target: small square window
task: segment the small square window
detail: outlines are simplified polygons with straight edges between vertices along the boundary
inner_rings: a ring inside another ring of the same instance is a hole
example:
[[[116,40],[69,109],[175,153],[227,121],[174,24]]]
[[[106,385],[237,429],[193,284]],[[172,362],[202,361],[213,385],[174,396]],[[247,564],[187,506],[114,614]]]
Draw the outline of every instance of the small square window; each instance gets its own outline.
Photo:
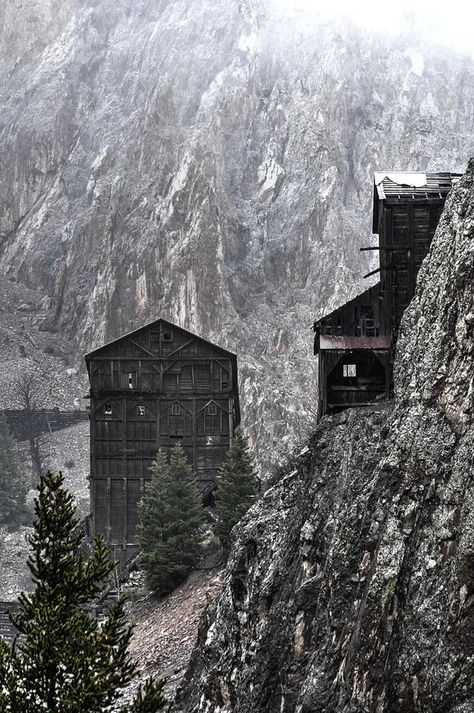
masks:
[[[181,414],[181,408],[180,404],[173,403],[171,407],[171,411],[172,415],[176,416]]]
[[[344,364],[343,367],[343,377],[347,378],[351,378],[356,377],[357,373],[356,366],[355,364]]]
[[[138,416],[145,416],[145,408],[143,405],[139,405],[137,408],[137,412]]]
[[[208,406],[208,414],[212,416],[217,415],[217,405],[214,403],[210,403]]]
[[[168,331],[164,331],[162,334],[162,337],[163,341],[171,342],[173,337],[172,332]]]
[[[106,404],[104,408],[104,415],[108,416],[111,415],[112,415],[112,407],[110,404]]]

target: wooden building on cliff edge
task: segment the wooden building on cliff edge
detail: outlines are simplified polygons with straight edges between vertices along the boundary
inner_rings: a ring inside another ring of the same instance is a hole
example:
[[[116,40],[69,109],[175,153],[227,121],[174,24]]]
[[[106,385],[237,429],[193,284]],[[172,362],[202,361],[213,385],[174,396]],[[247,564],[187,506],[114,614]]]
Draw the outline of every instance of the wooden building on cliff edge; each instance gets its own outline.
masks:
[[[360,249],[379,251],[379,268],[364,277],[379,273],[380,279],[378,283],[347,303],[322,318],[314,324],[315,337],[314,352],[319,355],[319,415],[335,413],[349,407],[368,405],[380,399],[389,398],[392,387],[394,351],[402,315],[414,295],[418,271],[423,260],[427,254],[449,191],[461,174],[448,173],[402,172],[375,173],[373,203],[373,233],[379,236],[379,245]]]
[[[85,357],[90,383],[90,449],[91,535],[102,534],[113,551],[116,559],[123,562],[138,549],[137,537],[138,503],[144,493],[144,484],[150,477],[150,466],[160,448],[168,452],[180,440],[191,464],[205,500],[209,501],[216,484],[216,471],[225,456],[240,420],[236,355],[163,319],[159,319],[89,353]]]

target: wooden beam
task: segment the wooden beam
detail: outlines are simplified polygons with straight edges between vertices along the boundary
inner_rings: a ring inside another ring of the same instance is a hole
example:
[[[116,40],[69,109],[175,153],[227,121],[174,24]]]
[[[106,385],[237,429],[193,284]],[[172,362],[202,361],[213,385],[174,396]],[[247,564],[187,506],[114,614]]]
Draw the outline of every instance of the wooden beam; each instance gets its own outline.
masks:
[[[179,352],[186,347],[195,342],[195,339],[191,339],[181,345],[173,351],[172,351],[167,354],[162,356],[162,359],[166,359],[173,355],[177,354]],[[206,357],[201,357],[204,358]]]
[[[153,353],[141,345],[137,343],[133,340],[131,339],[127,339],[127,341],[137,348],[144,352],[146,354],[154,359],[157,359],[157,355]],[[136,358],[140,358],[138,357],[133,357]]]
[[[386,269],[391,269],[393,266],[392,262],[388,264],[380,267],[364,275],[364,279],[365,279]]]

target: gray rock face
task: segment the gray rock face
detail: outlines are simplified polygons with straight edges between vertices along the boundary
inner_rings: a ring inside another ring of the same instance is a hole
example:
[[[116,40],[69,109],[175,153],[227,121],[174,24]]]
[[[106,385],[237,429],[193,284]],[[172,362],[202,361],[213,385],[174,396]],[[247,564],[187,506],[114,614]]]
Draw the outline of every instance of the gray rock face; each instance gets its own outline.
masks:
[[[352,411],[321,421],[305,453],[289,467],[289,473],[265,494],[236,528],[235,539],[220,598],[203,625],[176,711],[183,713],[403,713],[468,713],[474,710],[474,335],[474,160],[465,177],[450,196],[429,254],[422,268],[415,297],[404,318],[396,371],[397,397],[393,411]]]
[[[421,42],[414,37],[372,37],[354,25],[288,16],[269,0],[100,0],[29,0],[27,9],[17,0],[4,0],[0,9],[4,29],[0,56],[0,269],[13,279],[45,295],[49,310],[42,326],[69,339],[79,354],[154,318],[165,317],[239,352],[245,421],[264,464],[289,447],[315,411],[316,389],[310,330],[312,320],[362,289],[361,277],[371,266],[358,247],[370,240],[371,175],[375,168],[462,169],[474,148],[474,60]]]

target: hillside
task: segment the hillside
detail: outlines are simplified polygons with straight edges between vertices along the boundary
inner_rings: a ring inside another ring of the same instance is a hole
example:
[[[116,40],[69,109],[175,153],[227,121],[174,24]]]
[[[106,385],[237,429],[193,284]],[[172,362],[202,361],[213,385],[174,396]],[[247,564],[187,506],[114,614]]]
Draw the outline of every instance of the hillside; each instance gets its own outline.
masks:
[[[200,634],[176,709],[180,713],[405,713],[470,713],[474,708],[474,404],[473,397],[474,351],[474,159],[463,179],[449,197],[428,257],[420,270],[416,295],[404,317],[396,367],[396,398],[394,407],[372,412],[356,410],[323,419],[304,452],[236,528],[234,544],[221,593]]]

